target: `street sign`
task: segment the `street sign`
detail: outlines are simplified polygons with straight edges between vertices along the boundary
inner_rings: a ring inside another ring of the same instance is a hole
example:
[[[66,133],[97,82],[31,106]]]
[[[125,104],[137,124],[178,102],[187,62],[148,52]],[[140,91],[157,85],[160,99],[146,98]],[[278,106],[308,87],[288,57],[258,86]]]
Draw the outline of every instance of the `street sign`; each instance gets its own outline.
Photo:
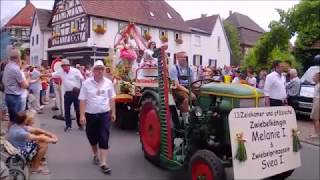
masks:
[[[229,125],[233,159],[234,179],[260,179],[276,175],[301,166],[301,162],[299,150],[300,144],[297,135],[298,133],[295,112],[292,108],[293,107],[285,106],[279,107],[246,108],[233,109],[229,115]]]

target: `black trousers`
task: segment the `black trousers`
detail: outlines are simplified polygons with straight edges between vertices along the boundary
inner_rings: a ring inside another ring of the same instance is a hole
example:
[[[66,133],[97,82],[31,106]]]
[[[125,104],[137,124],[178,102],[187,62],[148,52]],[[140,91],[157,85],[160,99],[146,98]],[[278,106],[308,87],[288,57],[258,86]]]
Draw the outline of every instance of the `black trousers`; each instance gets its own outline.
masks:
[[[271,99],[270,97],[270,106],[283,106],[284,104],[283,100]]]

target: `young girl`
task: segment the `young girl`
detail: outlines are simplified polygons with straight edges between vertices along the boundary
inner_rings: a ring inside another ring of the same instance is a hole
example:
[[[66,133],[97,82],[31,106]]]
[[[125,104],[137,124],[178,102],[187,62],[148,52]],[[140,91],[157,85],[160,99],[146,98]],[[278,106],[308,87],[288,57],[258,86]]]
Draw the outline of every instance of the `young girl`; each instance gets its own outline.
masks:
[[[320,133],[320,114],[319,110],[320,108],[319,104],[320,98],[320,72],[319,72],[314,75],[313,79],[315,82],[316,83],[314,91],[314,97],[313,102],[312,111],[310,116],[314,123],[315,133],[310,135],[310,138],[315,138],[319,137]]]

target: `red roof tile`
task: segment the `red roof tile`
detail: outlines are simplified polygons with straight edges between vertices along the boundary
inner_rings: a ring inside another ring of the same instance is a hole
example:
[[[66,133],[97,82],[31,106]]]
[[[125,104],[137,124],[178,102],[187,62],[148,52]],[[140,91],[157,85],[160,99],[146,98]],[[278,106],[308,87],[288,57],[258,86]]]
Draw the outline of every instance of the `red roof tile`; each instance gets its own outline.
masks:
[[[206,33],[211,35],[212,33],[217,20],[219,17],[219,15],[212,15],[212,16],[197,18],[199,19],[194,19],[186,21],[186,22],[194,31],[198,31],[196,29],[206,32]],[[193,28],[197,28],[195,29]]]
[[[190,32],[188,27],[179,13],[177,12],[169,5],[163,0],[150,1],[150,0],[104,0],[81,0],[84,9],[87,14],[95,16],[108,18],[117,20],[128,21],[132,19],[135,23],[139,24],[146,25],[168,29],[181,31],[186,32]],[[153,14],[154,16],[150,15]]]
[[[8,23],[7,22],[6,27],[11,26],[30,26],[32,25],[32,21],[33,15],[36,9],[32,3],[28,3],[25,7],[20,10],[14,17],[10,19]]]

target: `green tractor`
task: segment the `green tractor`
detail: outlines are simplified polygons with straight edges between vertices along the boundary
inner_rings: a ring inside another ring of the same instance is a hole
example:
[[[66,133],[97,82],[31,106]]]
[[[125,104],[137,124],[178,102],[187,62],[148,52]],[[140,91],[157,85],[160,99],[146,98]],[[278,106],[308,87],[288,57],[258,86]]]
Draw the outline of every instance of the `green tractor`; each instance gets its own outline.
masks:
[[[139,106],[140,107],[139,118],[139,129],[140,139],[145,157],[154,164],[170,170],[176,170],[185,167],[189,167],[190,176],[192,180],[221,180],[226,179],[224,167],[232,167],[232,154],[229,131],[228,118],[230,111],[235,108],[243,108],[264,106],[264,97],[263,92],[249,86],[241,85],[217,83],[210,80],[200,80],[192,83],[190,87],[197,96],[197,100],[196,105],[191,107],[189,119],[186,121],[181,118],[173,97],[170,92],[169,82],[167,68],[167,63],[163,63],[165,51],[161,48],[154,52],[154,57],[158,58],[158,87],[154,88],[142,88]],[[275,176],[284,178],[291,175],[292,170]]]

